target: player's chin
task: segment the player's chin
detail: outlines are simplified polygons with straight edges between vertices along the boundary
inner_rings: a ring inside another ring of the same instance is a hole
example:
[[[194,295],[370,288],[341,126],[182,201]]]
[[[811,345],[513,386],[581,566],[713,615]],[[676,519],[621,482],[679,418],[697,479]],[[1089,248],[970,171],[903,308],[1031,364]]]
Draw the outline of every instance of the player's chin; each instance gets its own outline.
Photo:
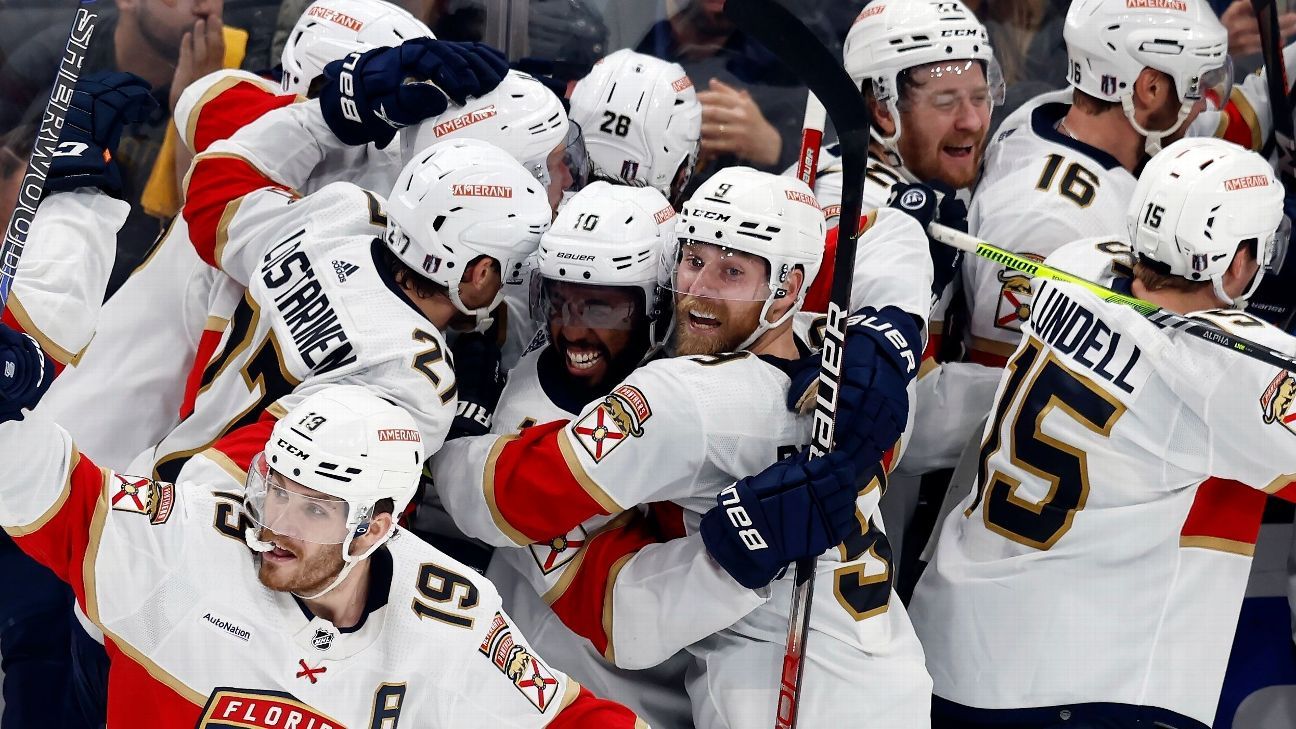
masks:
[[[937,155],[943,179],[957,189],[970,186],[975,180],[981,161],[981,150],[979,146],[973,143],[944,145],[939,148]]]

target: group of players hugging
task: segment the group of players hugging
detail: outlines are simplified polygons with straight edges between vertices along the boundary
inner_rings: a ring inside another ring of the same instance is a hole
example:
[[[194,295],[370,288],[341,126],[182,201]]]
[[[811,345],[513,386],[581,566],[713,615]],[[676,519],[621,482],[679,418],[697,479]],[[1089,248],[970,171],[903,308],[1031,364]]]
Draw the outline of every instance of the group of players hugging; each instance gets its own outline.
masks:
[[[111,154],[124,126],[151,110],[147,84],[126,73],[90,75],[79,82],[0,330],[0,521],[19,546],[72,586],[79,616],[107,650],[107,726],[315,729],[422,727],[762,727],[775,720],[796,560],[818,557],[797,723],[805,727],[1207,728],[1213,721],[1266,496],[1296,497],[1296,374],[1153,321],[1076,283],[1038,279],[956,254],[927,231],[937,222],[1279,352],[1296,355],[1296,342],[1247,302],[1286,251],[1284,194],[1271,162],[1253,151],[1271,132],[1264,74],[1232,89],[1225,30],[1204,0],[1075,0],[1065,20],[1069,88],[1031,100],[988,135],[1004,84],[984,27],[959,1],[873,0],[848,32],[843,61],[875,117],[863,206],[831,453],[809,458],[824,302],[843,185],[837,148],[825,149],[815,185],[746,167],[721,168],[690,191],[703,113],[682,67],[625,49],[607,56],[563,98],[486,45],[437,41],[421,21],[382,0],[317,0],[301,17],[283,53],[281,82],[228,69],[186,88],[173,122],[193,154],[182,214],[100,317],[118,227],[129,212]],[[893,555],[878,507],[890,479],[949,467],[975,438],[976,482],[938,522],[934,551],[907,607],[895,594]],[[941,322],[956,303],[968,313],[960,332]],[[484,576],[460,561],[493,550]],[[939,361],[955,336],[968,355]]]

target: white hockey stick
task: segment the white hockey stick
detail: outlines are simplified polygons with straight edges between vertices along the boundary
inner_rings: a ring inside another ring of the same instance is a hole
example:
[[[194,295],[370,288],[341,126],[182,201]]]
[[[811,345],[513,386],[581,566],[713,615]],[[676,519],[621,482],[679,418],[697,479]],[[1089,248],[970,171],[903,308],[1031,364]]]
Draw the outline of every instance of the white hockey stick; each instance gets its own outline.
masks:
[[[32,150],[13,213],[8,223],[3,244],[0,248],[0,312],[4,309],[35,213],[43,193],[52,155],[58,142],[72,94],[83,66],[99,13],[94,6],[97,0],[81,0],[72,23],[66,45]]]

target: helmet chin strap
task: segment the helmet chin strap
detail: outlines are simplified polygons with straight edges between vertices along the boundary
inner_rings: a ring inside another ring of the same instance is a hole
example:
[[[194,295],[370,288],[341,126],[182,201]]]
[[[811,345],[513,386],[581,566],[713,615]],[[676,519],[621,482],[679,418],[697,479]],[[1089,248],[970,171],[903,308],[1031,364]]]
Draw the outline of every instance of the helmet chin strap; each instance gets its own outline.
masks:
[[[766,299],[760,313],[758,325],[754,330],[734,351],[740,351],[745,350],[754,345],[758,339],[767,332],[784,324],[801,308],[801,304],[794,305],[777,320],[773,322],[767,321],[767,316],[776,296],[772,295]]]
[[[1150,157],[1154,156],[1161,151],[1162,147],[1161,141],[1167,136],[1173,134],[1180,129],[1184,123],[1195,102],[1181,102],[1176,120],[1168,129],[1157,131],[1147,130],[1136,120],[1132,93],[1123,96],[1121,100],[1123,110],[1127,119],[1136,132],[1144,136],[1144,151]]]
[[[342,583],[349,575],[352,569],[358,564],[368,558],[391,537],[393,531],[389,529],[385,536],[360,555],[350,555],[350,546],[356,533],[353,531],[342,545],[344,566],[330,583],[320,591],[312,595],[304,595],[294,592],[295,596],[303,600],[315,600],[330,592]]]
[[[476,309],[470,309],[464,303],[461,297],[458,284],[457,286],[446,287],[451,301],[458,311],[466,315],[474,318],[475,325],[473,331],[480,333],[484,332],[491,326],[494,321],[492,313],[502,302],[504,297],[502,286],[493,299],[487,306]]]

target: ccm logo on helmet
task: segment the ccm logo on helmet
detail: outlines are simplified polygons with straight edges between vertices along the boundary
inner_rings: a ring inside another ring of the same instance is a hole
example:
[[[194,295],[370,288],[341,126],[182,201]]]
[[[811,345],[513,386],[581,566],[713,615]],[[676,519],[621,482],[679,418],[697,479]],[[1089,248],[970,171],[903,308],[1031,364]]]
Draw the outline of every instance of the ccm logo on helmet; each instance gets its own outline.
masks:
[[[705,219],[713,220],[721,222],[726,222],[732,219],[730,215],[702,209],[695,208],[688,212],[689,215]]]
[[[745,508],[739,505],[740,501],[735,483],[720,492],[719,504],[724,507],[731,524],[739,529],[738,533],[740,538],[749,551],[753,551],[768,548],[768,545],[757,529],[753,528],[751,519]]]
[[[280,448],[304,461],[304,460],[308,460],[309,457],[307,453],[288,442],[282,438],[278,438],[276,444]]]
[[[509,198],[513,197],[513,191],[511,187],[502,185],[488,185],[455,183],[452,187],[452,196],[474,196],[504,198]]]
[[[961,29],[946,29],[941,32],[941,37],[959,37],[974,36],[979,34],[979,30],[967,28],[963,28]]]
[[[342,26],[352,31],[360,31],[363,26],[362,22],[353,17],[330,8],[316,6],[309,9],[306,14],[307,16],[318,17],[324,20],[330,21]]]
[[[494,104],[438,124],[433,129],[435,136],[439,138],[444,135],[461,129],[497,115]]]
[[[1265,175],[1252,175],[1230,179],[1225,181],[1224,186],[1225,191],[1237,191],[1257,187],[1267,186],[1269,183],[1269,178]]]

